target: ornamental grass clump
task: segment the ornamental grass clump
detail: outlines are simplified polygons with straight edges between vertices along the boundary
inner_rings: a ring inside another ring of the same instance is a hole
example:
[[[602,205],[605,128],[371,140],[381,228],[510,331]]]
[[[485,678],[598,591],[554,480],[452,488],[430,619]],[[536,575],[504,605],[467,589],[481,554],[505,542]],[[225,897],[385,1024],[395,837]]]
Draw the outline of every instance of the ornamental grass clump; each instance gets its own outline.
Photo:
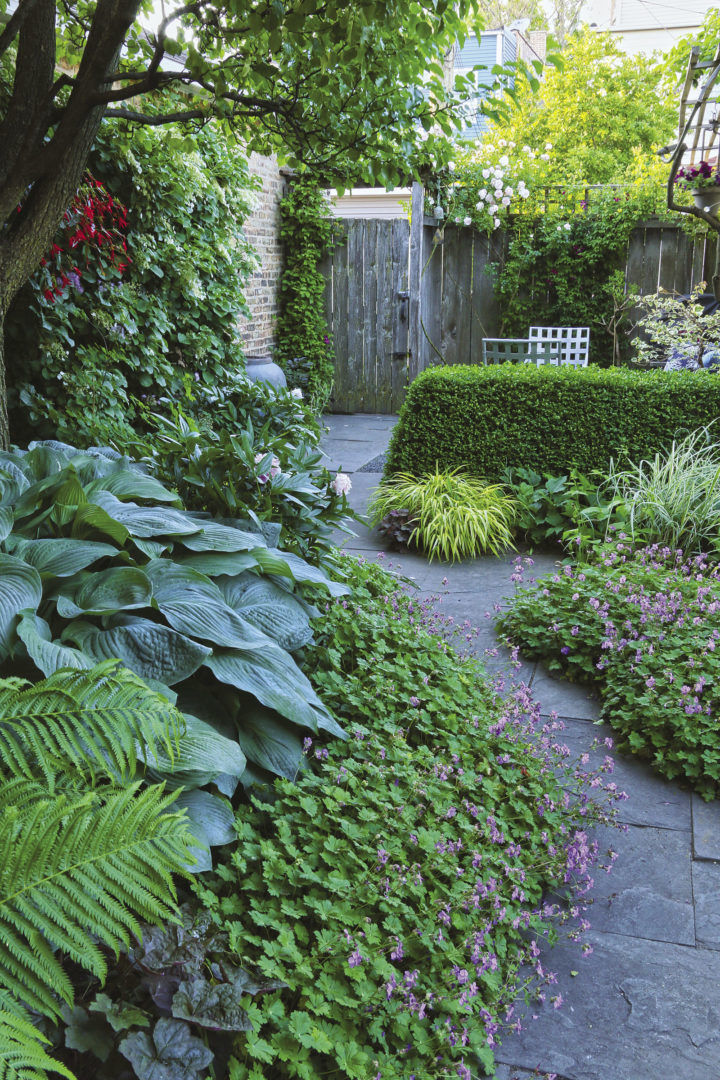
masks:
[[[627,515],[626,527],[633,538],[666,545],[694,554],[718,548],[720,520],[720,444],[711,440],[710,428],[704,428],[673,442],[669,450],[624,469],[611,467],[608,486],[616,499],[625,504]]]
[[[562,571],[539,581],[534,587],[521,589],[498,624],[531,657],[543,660],[551,671],[598,682],[603,702],[603,717],[619,735],[618,746],[647,759],[664,776],[685,781],[708,800],[720,795],[720,743],[717,718],[720,713],[720,568],[702,556],[687,558],[683,552],[660,544],[637,549],[622,541],[598,550],[587,564],[563,567]]]
[[[500,484],[489,485],[457,468],[442,472],[437,465],[435,471],[418,478],[409,473],[399,473],[382,482],[370,503],[369,512],[374,523],[378,523],[394,511],[404,511],[415,524],[408,541],[422,548],[430,559],[454,561],[488,552],[496,555],[512,547],[512,528],[515,512],[515,503]]]

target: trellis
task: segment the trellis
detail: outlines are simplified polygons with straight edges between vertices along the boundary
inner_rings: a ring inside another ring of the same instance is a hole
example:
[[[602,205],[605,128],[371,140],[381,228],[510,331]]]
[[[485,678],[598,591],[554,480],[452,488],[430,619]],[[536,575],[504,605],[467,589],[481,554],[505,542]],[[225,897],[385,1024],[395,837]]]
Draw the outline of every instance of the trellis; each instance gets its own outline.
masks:
[[[670,156],[670,171],[667,187],[667,204],[669,209],[699,218],[720,234],[720,223],[716,207],[710,210],[701,206],[681,204],[676,201],[675,194],[676,177],[681,167],[696,166],[702,161],[714,162],[716,169],[720,168],[720,41],[714,59],[709,61],[702,61],[700,45],[695,45],[691,50],[685,82],[682,90],[679,114],[678,142],[660,153]],[[720,300],[720,244],[718,244],[714,275],[712,280],[715,297]]]

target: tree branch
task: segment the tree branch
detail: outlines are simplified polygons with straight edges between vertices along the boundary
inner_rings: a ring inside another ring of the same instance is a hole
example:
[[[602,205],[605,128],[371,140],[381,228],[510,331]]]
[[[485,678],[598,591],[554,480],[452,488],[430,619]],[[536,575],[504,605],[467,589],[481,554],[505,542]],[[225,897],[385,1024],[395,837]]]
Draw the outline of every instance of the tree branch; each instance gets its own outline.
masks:
[[[36,0],[20,0],[18,7],[9,20],[0,36],[0,57],[4,54],[12,43],[35,5]]]
[[[122,108],[118,109],[109,109],[104,113],[106,119],[123,119],[150,126],[161,126],[170,123],[197,120],[207,121],[211,118],[207,110],[190,110],[158,115],[146,114],[129,109]]]

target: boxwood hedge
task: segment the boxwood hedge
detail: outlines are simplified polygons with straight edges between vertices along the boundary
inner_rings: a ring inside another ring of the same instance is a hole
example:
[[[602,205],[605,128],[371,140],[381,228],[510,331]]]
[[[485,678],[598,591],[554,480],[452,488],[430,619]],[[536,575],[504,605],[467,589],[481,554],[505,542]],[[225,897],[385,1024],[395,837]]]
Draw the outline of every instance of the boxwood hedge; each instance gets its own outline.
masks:
[[[670,442],[675,435],[702,427],[720,416],[720,378],[708,372],[635,371],[622,368],[605,369],[593,366],[583,369],[508,364],[493,366],[458,366],[428,369],[412,382],[390,445],[385,474],[406,470],[416,475],[436,469],[461,466],[489,480],[499,479],[505,466],[522,466],[558,474],[573,466],[583,471],[607,467],[611,459],[638,459],[654,453]]]

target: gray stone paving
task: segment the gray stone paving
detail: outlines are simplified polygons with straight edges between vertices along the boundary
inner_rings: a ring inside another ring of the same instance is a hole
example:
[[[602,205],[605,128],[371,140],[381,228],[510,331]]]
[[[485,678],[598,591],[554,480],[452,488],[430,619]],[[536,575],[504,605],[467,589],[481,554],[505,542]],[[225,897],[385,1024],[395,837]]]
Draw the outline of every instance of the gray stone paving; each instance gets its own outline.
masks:
[[[619,852],[612,873],[597,872],[589,911],[591,955],[584,957],[575,943],[561,943],[541,956],[544,966],[556,973],[564,1007],[532,1006],[522,1032],[503,1039],[494,1080],[523,1080],[554,1072],[559,1080],[720,1080],[720,801],[709,803],[656,775],[643,761],[615,754],[614,782],[630,796],[619,811],[626,830],[597,831],[601,846]],[[495,643],[489,611],[514,590],[510,579],[513,557],[472,559],[456,565],[430,564],[420,556],[387,554],[383,564],[408,577],[423,594],[442,593],[439,609],[461,625],[467,620],[480,629],[471,646],[479,656]],[[356,470],[385,451],[394,418],[356,415],[327,417],[330,430],[323,444],[331,466],[352,474],[351,505],[362,514],[380,475]],[[590,744],[612,734],[608,725],[599,724],[600,704],[592,690],[553,677],[539,665],[525,661],[519,675],[530,683],[545,716],[554,710],[565,720],[564,740],[575,754],[589,752],[593,761],[604,755]],[[383,550],[381,537],[367,526],[355,526],[356,537],[339,541],[346,550],[371,557]],[[552,555],[535,556],[537,576],[553,568]],[[490,668],[507,661],[503,649]]]

